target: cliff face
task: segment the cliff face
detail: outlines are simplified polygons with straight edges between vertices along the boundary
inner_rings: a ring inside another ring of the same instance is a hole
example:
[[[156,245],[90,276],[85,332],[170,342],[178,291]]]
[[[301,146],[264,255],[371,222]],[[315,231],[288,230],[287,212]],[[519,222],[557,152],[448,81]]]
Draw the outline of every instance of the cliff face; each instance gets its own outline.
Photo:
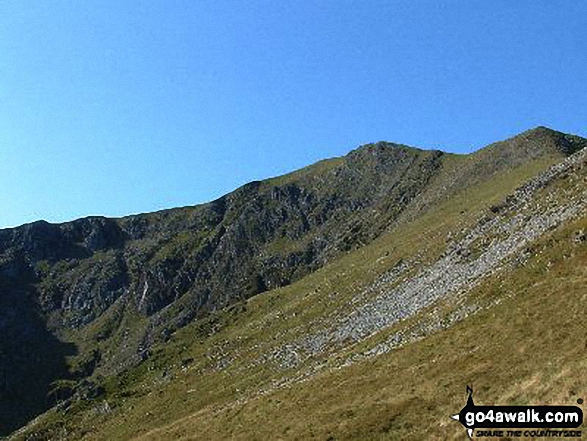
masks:
[[[98,317],[122,296],[127,296],[139,313],[151,317],[181,298],[190,305],[177,320],[179,324],[205,312],[270,289],[291,283],[343,252],[371,240],[396,217],[442,168],[443,152],[427,152],[380,142],[353,152],[346,158],[320,164],[315,174],[311,167],[298,177],[294,175],[265,182],[253,182],[220,199],[205,205],[119,219],[87,218],[55,226],[42,221],[0,232],[0,276],[5,283],[21,286],[25,284],[34,291],[43,313],[54,313],[52,326],[75,328],[87,325]]]
[[[425,213],[430,207],[460,191],[506,170],[539,159],[551,164],[587,146],[587,140],[542,128],[538,128],[470,155],[452,155],[437,151],[426,151],[384,142],[366,145],[341,158],[324,161],[285,176],[246,185],[208,204],[116,219],[93,217],[57,225],[41,221],[12,229],[0,230],[0,335],[6,336],[0,340],[0,428],[14,429],[55,402],[55,394],[81,393],[80,381],[96,372],[107,376],[147,359],[154,343],[166,340],[175,330],[214,311],[272,289],[291,284],[346,253],[372,242],[390,227]],[[55,391],[56,379],[73,380],[70,392]],[[76,362],[66,362],[68,356]]]

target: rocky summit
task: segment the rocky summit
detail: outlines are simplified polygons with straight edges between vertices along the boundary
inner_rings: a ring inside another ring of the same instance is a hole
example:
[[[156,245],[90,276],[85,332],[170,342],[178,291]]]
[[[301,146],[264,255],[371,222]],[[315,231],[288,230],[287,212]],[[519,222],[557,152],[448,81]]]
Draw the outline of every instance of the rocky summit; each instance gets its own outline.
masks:
[[[587,139],[539,127],[464,156],[385,142],[364,145],[340,158],[328,159],[286,175],[248,184],[210,203],[115,219],[91,217],[57,225],[42,221],[0,231],[0,434],[15,439],[421,439],[424,432],[439,440],[464,435],[444,417],[458,412],[466,380],[481,384],[488,399],[522,402],[557,400],[559,405],[585,390],[587,378],[580,374],[586,337],[579,320],[587,279]],[[556,392],[540,384],[545,377],[561,389]],[[478,364],[459,364],[468,357],[478,356]]]

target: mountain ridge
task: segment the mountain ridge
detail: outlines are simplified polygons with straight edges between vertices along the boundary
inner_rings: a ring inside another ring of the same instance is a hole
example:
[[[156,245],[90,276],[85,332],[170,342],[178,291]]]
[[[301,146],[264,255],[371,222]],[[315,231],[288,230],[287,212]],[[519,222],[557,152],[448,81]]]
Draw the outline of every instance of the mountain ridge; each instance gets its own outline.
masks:
[[[168,341],[175,332],[222,309],[241,304],[261,293],[288,286],[377,240],[391,228],[406,225],[459,193],[521,168],[519,183],[586,146],[587,140],[540,127],[467,155],[454,155],[435,150],[421,150],[397,144],[380,142],[363,146],[343,157],[324,161],[284,176],[250,183],[206,204],[118,218],[91,217],[60,224],[40,222],[0,231],[0,286],[5,304],[0,315],[0,328],[23,347],[0,347],[0,353],[5,367],[24,362],[27,353],[62,353],[61,363],[41,374],[29,365],[20,378],[17,372],[4,372],[3,395],[20,397],[25,402],[43,402],[43,395],[49,397],[47,404],[26,404],[22,415],[8,414],[13,420],[22,423],[58,399],[76,393],[90,393],[82,379],[116,375],[150,359],[154,347]],[[30,391],[17,389],[23,378],[39,375],[38,394],[25,398]],[[53,386],[60,377],[79,383],[68,392]],[[58,347],[47,351],[25,336],[36,336],[40,342],[55,341]],[[60,346],[59,339],[71,342]],[[74,365],[65,360],[73,356]],[[83,342],[76,334],[85,335]]]
[[[176,207],[164,208],[147,212],[136,213],[118,216],[109,216],[96,214],[84,216],[70,220],[54,222],[40,219],[14,226],[4,227],[0,228],[0,234],[6,230],[13,230],[21,228],[25,226],[40,223],[44,223],[52,225],[61,225],[84,220],[102,219],[119,220],[152,214],[164,213],[170,211],[194,208],[212,203],[247,186],[262,182],[270,182],[276,180],[284,180],[296,175],[308,169],[312,169],[331,162],[335,162],[344,158],[354,152],[364,149],[368,149],[378,145],[384,145],[388,147],[395,148],[412,149],[420,152],[435,151],[448,155],[465,156],[475,155],[483,150],[505,142],[512,141],[519,138],[538,137],[545,135],[550,135],[560,139],[568,138],[571,140],[570,144],[580,143],[583,138],[555,130],[545,126],[537,126],[532,128],[504,140],[491,143],[469,153],[456,153],[436,148],[423,148],[395,142],[383,141],[383,140],[365,144],[349,151],[347,154],[319,160],[316,162],[284,174],[248,182],[225,194],[215,199],[193,205],[190,204]],[[569,154],[575,151],[572,148],[562,153]]]

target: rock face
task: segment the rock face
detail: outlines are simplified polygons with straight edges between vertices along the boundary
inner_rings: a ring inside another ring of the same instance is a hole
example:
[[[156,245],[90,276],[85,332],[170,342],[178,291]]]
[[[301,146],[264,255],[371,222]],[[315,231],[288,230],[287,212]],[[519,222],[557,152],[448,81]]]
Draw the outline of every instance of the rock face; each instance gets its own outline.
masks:
[[[0,430],[11,431],[49,406],[53,380],[89,377],[95,370],[108,374],[145,359],[154,340],[164,339],[176,329],[212,311],[269,290],[292,283],[344,253],[370,242],[407,213],[420,213],[430,205],[496,173],[542,157],[560,159],[586,146],[587,140],[542,128],[538,128],[470,155],[459,156],[383,142],[366,145],[341,158],[324,161],[285,176],[261,182],[252,182],[208,204],[116,219],[93,217],[57,225],[41,221],[12,229],[0,230],[0,335],[7,337],[0,339]],[[56,338],[72,331],[89,333],[97,344],[86,354],[79,354],[80,364],[73,374],[65,362],[66,355],[75,355],[75,347]],[[39,384],[27,382],[33,376]],[[25,403],[16,409],[14,402]]]

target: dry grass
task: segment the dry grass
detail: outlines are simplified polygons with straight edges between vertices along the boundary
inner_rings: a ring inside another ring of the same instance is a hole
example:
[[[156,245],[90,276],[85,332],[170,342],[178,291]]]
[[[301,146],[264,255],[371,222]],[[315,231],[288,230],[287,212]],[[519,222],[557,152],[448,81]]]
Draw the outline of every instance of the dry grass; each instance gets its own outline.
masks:
[[[587,327],[581,320],[586,315],[587,247],[573,244],[570,238],[575,230],[587,227],[586,218],[542,240],[543,255],[503,277],[489,279],[470,294],[469,301],[484,304],[501,302],[451,327],[385,355],[340,369],[325,369],[308,380],[273,389],[272,384],[296,372],[279,370],[269,363],[255,363],[261,355],[291,339],[320,328],[322,319],[337,310],[343,311],[362,288],[403,259],[416,257],[424,262],[433,260],[444,250],[448,233],[463,230],[485,212],[487,206],[498,201],[546,165],[538,160],[469,189],[412,222],[401,224],[368,246],[342,257],[291,286],[262,294],[241,305],[218,312],[177,332],[169,343],[158,347],[150,360],[123,375],[105,380],[107,392],[104,398],[114,410],[102,414],[93,402],[76,404],[66,412],[50,412],[28,431],[63,435],[66,427],[68,438],[119,439],[465,439],[463,427],[448,418],[465,404],[465,385],[473,384],[478,403],[569,403],[586,392],[585,355]],[[195,360],[183,370],[180,360]],[[216,369],[223,362],[228,363],[225,369]],[[259,396],[260,389],[271,390]]]

